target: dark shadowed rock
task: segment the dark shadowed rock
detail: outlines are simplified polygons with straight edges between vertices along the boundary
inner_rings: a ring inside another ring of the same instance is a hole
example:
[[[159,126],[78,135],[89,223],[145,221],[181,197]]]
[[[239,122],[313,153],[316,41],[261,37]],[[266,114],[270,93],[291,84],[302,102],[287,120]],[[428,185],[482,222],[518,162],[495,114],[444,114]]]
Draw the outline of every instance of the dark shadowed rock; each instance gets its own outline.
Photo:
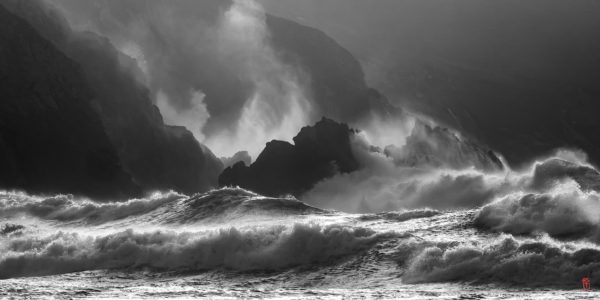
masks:
[[[400,113],[400,109],[391,105],[385,96],[367,85],[362,67],[352,54],[333,39],[320,30],[302,25],[292,21],[267,14],[266,21],[270,32],[273,45],[279,52],[287,63],[294,65],[310,75],[312,92],[315,102],[321,114],[343,122],[355,122],[373,113],[383,116]]]
[[[43,38],[25,21],[9,12],[0,4],[0,188],[14,188],[43,193],[71,193],[103,198],[138,195],[140,191],[120,165],[117,152],[104,131],[101,119],[92,107],[93,94],[84,80],[80,67]]]
[[[157,107],[152,104],[147,88],[134,77],[139,71],[133,60],[117,51],[107,39],[90,32],[81,33],[72,31],[67,22],[52,8],[38,1],[25,1],[3,0],[1,4],[24,18],[48,40],[81,66],[82,75],[81,84],[86,84],[90,87],[93,105],[110,140],[117,150],[118,156],[124,168],[144,190],[171,189],[186,193],[201,192],[217,185],[217,178],[222,169],[222,164],[209,149],[197,142],[191,133],[183,127],[165,125]]]
[[[265,195],[278,195],[289,194],[298,195],[306,191],[319,181],[341,172],[345,173],[357,170],[359,166],[352,152],[350,141],[350,136],[356,132],[344,124],[341,124],[329,119],[324,118],[313,126],[304,127],[294,139],[294,145],[287,142],[274,140],[269,142],[253,164],[247,167],[243,162],[239,162],[225,170],[219,177],[219,185],[224,186],[238,186],[252,190]]]

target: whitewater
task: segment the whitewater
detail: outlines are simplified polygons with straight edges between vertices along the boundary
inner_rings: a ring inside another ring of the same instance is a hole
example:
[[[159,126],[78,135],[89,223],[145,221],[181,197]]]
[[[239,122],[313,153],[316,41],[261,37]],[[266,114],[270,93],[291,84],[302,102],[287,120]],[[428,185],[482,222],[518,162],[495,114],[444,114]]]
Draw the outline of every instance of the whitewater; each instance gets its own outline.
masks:
[[[311,206],[293,197],[270,198],[239,188],[224,188],[191,196],[170,192],[156,193],[145,198],[119,202],[100,203],[67,195],[37,196],[15,191],[0,191],[0,297],[49,298],[178,298],[205,297],[218,299],[245,298],[361,299],[365,298],[448,299],[598,299],[600,294],[593,289],[600,285],[600,238],[598,172],[591,166],[554,157],[537,163],[528,171],[505,176],[501,184],[490,188],[495,193],[492,201],[469,208],[439,209],[425,207],[372,213],[348,213]],[[587,276],[591,279],[592,291],[581,290],[581,279]]]

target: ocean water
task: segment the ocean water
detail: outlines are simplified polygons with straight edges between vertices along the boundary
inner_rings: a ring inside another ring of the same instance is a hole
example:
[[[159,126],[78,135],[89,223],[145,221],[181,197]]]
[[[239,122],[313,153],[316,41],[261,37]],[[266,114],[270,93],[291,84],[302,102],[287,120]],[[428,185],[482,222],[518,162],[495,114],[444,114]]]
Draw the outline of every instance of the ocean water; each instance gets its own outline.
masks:
[[[65,195],[38,197],[16,192],[0,192],[0,297],[32,298],[179,298],[202,297],[217,299],[251,298],[328,299],[599,299],[600,295],[593,287],[600,287],[600,275],[596,279],[594,272],[600,270],[600,251],[594,233],[571,235],[565,238],[540,231],[524,234],[516,233],[505,226],[505,230],[490,230],[488,224],[496,224],[499,213],[486,208],[445,210],[419,209],[370,214],[351,214],[315,208],[293,198],[267,198],[239,188],[225,188],[190,197],[174,193],[157,193],[147,198],[121,203],[98,203]],[[582,291],[580,279],[590,275],[592,291]]]

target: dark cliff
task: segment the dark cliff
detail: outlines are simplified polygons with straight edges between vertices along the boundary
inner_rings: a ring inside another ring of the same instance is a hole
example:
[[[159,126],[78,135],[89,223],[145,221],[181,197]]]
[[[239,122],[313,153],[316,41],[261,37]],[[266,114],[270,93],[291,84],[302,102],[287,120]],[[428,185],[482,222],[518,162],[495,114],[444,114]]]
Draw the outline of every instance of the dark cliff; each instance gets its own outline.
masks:
[[[294,145],[287,142],[274,140],[269,142],[253,164],[246,166],[243,162],[239,162],[233,166],[225,169],[219,178],[219,185],[224,186],[239,186],[266,195],[276,196],[287,194],[299,195],[308,190],[317,182],[341,172],[346,173],[357,170],[359,166],[352,152],[350,138],[354,131],[344,124],[338,123],[329,119],[324,118],[313,126],[304,127],[294,139]]]
[[[136,195],[140,192],[127,173],[123,171],[116,151],[105,132],[100,118],[92,106],[93,94],[84,81],[80,67],[38,34],[28,23],[0,7],[0,187],[21,189],[42,193],[71,193],[103,198]]]
[[[66,21],[54,10],[37,1],[24,1],[2,0],[2,4],[25,19],[47,39],[70,58],[80,65],[83,75],[82,81],[90,87],[93,97],[93,107],[98,114],[110,140],[115,147],[123,167],[144,190],[171,189],[187,193],[201,192],[217,185],[217,176],[222,169],[222,163],[205,147],[196,141],[191,133],[182,127],[166,126],[156,106],[151,103],[147,88],[136,80],[136,66],[132,60],[118,52],[107,39],[89,32],[81,33],[72,31]]]
[[[365,117],[370,117],[371,112],[384,116],[400,113],[400,109],[391,105],[386,97],[367,85],[362,67],[355,57],[347,50],[330,37],[320,30],[302,25],[292,21],[267,14],[266,22],[271,33],[271,40],[275,48],[281,53],[284,60],[289,63],[298,67],[305,72],[310,75],[312,92],[321,114],[343,122],[353,122],[358,121]]]

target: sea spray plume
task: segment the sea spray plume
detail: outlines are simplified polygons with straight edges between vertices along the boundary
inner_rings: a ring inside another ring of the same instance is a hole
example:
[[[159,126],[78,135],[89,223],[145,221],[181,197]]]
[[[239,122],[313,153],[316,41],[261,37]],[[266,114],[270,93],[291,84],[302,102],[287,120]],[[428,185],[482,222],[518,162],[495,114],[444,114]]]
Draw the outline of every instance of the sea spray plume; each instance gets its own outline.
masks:
[[[584,155],[577,151],[559,150],[556,154],[533,164],[529,170],[523,171],[520,179],[516,180],[515,187],[504,195],[497,195],[495,200],[482,208],[476,217],[475,222],[480,228],[488,229],[516,234],[529,234],[539,232],[546,232],[552,236],[571,239],[585,237],[596,242],[600,241],[600,193],[598,185],[600,174],[597,169],[587,162]]]
[[[190,127],[196,137],[222,156],[230,156],[241,150],[246,150],[255,158],[263,144],[272,139],[285,139],[291,137],[300,127],[313,120],[307,76],[300,68],[283,62],[278,51],[272,47],[264,10],[257,2],[250,0],[228,1],[177,1],[178,6],[169,1],[148,1],[127,0],[123,1],[100,1],[93,4],[79,1],[62,1],[56,2],[77,28],[82,28],[105,34],[122,51],[136,58],[149,79],[147,83],[150,88],[155,101],[164,113],[165,123]],[[78,19],[87,14],[88,18]]]
[[[380,134],[386,138],[370,138],[371,130],[352,135],[351,140],[352,151],[361,167],[357,171],[347,174],[340,174],[320,182],[312,189],[302,196],[302,200],[315,206],[351,212],[376,212],[406,208],[428,207],[442,209],[477,207],[489,202],[499,192],[504,190],[511,182],[505,175],[504,165],[498,155],[449,129],[445,129],[434,123],[427,123],[405,112],[405,123],[411,134],[405,135],[400,131],[395,135]],[[384,145],[384,150],[370,143],[377,140],[394,142],[396,144]],[[385,130],[387,126],[382,126],[380,130]]]
[[[397,147],[401,147],[405,145],[407,139],[411,134],[417,124],[423,121],[417,118],[409,113],[405,111],[397,115],[383,115],[373,112],[370,113],[356,124],[356,128],[360,129],[359,135],[364,139],[367,144],[378,148],[383,149],[391,145],[395,145]]]
[[[147,77],[147,85],[156,104],[166,112],[165,121],[170,124],[188,125],[198,139],[213,135],[213,130],[234,129],[244,104],[252,95],[253,85],[243,67],[236,64],[244,61],[239,57],[233,61],[228,61],[231,57],[221,56],[220,42],[228,32],[222,31],[220,27],[226,23],[224,14],[233,8],[233,1],[223,0],[193,1],[195,0],[157,1],[131,0],[115,1],[110,0],[90,1],[51,1],[61,9],[75,28],[96,32],[105,36],[121,51],[135,58]],[[237,53],[243,53],[247,45],[238,45]],[[194,109],[202,114],[191,115],[188,111]],[[247,36],[248,40],[257,36]],[[218,155],[232,155],[228,153]]]
[[[312,28],[266,14],[255,1],[189,0],[157,1],[129,0],[116,1],[110,0],[89,1],[69,0],[57,0],[51,2],[62,8],[69,21],[77,28],[99,33],[107,37],[117,48],[138,60],[140,67],[147,75],[152,97],[171,117],[165,121],[170,124],[186,124],[199,137],[203,136],[208,144],[221,156],[230,156],[237,151],[254,148],[251,154],[255,157],[260,147],[273,138],[286,139],[293,136],[297,127],[313,122],[323,115],[357,126],[369,120],[372,113],[380,116],[397,115],[401,110],[391,105],[384,96],[367,86],[361,66],[351,54],[324,33]],[[245,139],[246,126],[267,129],[264,140],[257,139],[246,141],[246,145],[233,145],[238,147],[226,147],[235,136]],[[253,115],[258,110],[256,117],[266,118],[262,120],[241,117]],[[241,29],[234,24],[239,21],[249,25]],[[205,95],[200,105],[196,96],[199,92]],[[191,109],[196,111],[197,119],[186,112]],[[274,123],[278,129],[264,127]]]
[[[383,149],[373,146],[368,132],[359,132],[352,136],[352,151],[361,167],[357,171],[347,174],[339,174],[318,183],[309,191],[301,196],[301,200],[319,207],[350,212],[377,212],[410,208],[458,209],[479,207],[499,198],[518,192],[544,193],[552,190],[555,185],[571,180],[577,182],[578,188],[585,192],[600,190],[600,172],[587,162],[585,154],[578,150],[560,149],[553,154],[533,163],[527,168],[512,170],[507,167],[501,156],[450,129],[444,128],[431,122],[427,123],[415,118],[410,135],[396,135],[398,145],[390,145]]]
[[[252,88],[248,98],[242,105],[240,116],[234,128],[220,131],[209,137],[205,142],[219,154],[230,156],[240,149],[246,149],[252,157],[257,157],[264,142],[275,139],[286,140],[312,119],[311,114],[311,105],[308,100],[300,70],[283,63],[276,52],[271,46],[269,32],[265,22],[265,12],[259,4],[252,0],[236,0],[224,14],[217,30],[220,59],[236,67],[238,75],[248,80]]]
[[[201,141],[205,140],[205,136],[202,130],[210,115],[207,110],[204,100],[205,95],[200,91],[196,91],[191,94],[189,102],[189,106],[187,109],[180,111],[176,110],[170,103],[163,91],[158,91],[155,97],[155,103],[165,121],[165,124],[183,126],[192,132],[197,141]]]
[[[543,191],[552,189],[554,185],[559,184],[564,181],[573,180],[579,185],[579,188],[585,191],[600,191],[600,172],[592,166],[584,162],[580,162],[576,160],[566,160],[556,156],[540,162],[536,162],[533,168],[533,172],[530,183],[530,187],[538,191]]]
[[[555,237],[572,238],[587,237],[596,242],[600,242],[600,193],[593,191],[582,191],[576,182],[572,182],[558,184],[551,189],[542,193],[530,193],[516,192],[495,201],[483,207],[476,217],[475,222],[478,227],[516,234],[529,234],[537,232],[546,232]]]
[[[434,124],[426,124],[418,119],[412,129],[411,134],[407,136],[405,143],[398,146],[395,144],[387,145],[384,150],[386,156],[391,157],[396,164],[406,166],[415,166],[429,168],[440,168],[457,169],[474,168],[479,170],[492,172],[502,170],[504,166],[499,155],[469,139],[461,136],[459,132]]]
[[[390,164],[381,169],[364,169],[348,174],[341,174],[318,183],[312,190],[303,195],[301,199],[312,205],[329,209],[335,209],[350,212],[378,212],[411,208],[457,209],[478,207],[492,200],[497,192],[503,191],[506,182],[502,176],[488,175],[474,171],[465,171],[443,170],[436,172],[426,172],[413,168],[401,168]],[[384,158],[380,158],[385,166],[388,162]]]
[[[219,268],[245,271],[258,270],[279,270],[301,265],[316,264],[327,264],[350,255],[355,255],[369,248],[382,239],[393,237],[393,233],[379,234],[365,228],[354,228],[336,225],[294,224],[290,226],[273,226],[264,228],[242,229],[232,228],[209,232],[185,233],[165,232],[137,233],[131,230],[95,237],[62,232],[45,237],[17,237],[1,245],[0,264],[0,278],[9,278],[19,276],[37,276],[87,270],[133,268],[147,268],[166,271],[200,271]]]

